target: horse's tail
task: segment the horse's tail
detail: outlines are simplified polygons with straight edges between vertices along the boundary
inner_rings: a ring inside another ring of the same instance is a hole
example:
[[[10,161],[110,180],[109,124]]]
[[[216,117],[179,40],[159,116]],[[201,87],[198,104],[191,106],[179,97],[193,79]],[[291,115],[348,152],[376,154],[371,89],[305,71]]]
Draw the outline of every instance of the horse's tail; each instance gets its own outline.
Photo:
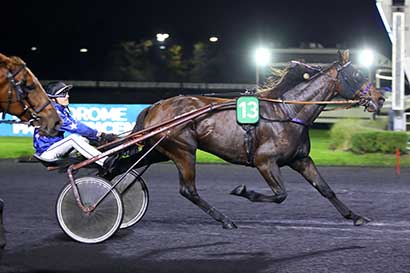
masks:
[[[137,146],[134,145],[127,149],[122,152],[122,156],[115,158],[113,158],[113,162],[107,163],[107,165],[112,165],[109,167],[111,175],[115,176],[122,173],[126,171],[138,160],[150,149],[151,145],[146,140],[143,148],[139,151]],[[134,168],[138,168],[160,162],[168,161],[170,159],[155,149],[154,149],[141,160]],[[137,118],[136,123],[132,131],[134,133],[144,129],[144,121],[151,107],[147,107],[139,114]]]

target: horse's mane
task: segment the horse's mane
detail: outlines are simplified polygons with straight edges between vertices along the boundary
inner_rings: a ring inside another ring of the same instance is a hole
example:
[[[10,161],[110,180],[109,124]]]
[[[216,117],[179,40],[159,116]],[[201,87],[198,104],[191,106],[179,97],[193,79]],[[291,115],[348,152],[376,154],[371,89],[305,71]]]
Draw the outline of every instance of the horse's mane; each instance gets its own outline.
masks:
[[[291,61],[287,67],[283,69],[276,69],[272,68],[271,71],[272,74],[258,91],[258,96],[263,97],[279,98],[282,94],[291,89],[297,85],[302,82],[310,79],[314,75],[319,72],[321,68],[308,65],[304,63],[297,61]]]
[[[10,62],[6,61],[0,60],[0,66],[9,67],[11,65],[26,65],[26,63],[19,57],[15,56],[11,56],[10,58],[9,56]]]
[[[26,63],[19,57],[15,56],[11,56],[10,59],[11,59],[11,63],[15,65],[26,65]]]

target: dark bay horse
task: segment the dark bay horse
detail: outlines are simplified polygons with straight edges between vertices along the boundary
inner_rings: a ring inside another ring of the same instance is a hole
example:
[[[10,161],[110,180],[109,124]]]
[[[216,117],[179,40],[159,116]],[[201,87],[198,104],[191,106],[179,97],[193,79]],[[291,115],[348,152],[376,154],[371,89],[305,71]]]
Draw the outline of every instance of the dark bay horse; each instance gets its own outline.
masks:
[[[56,135],[61,125],[61,121],[55,109],[52,105],[39,81],[21,59],[17,57],[10,57],[0,54],[0,112],[7,113],[16,116],[23,121],[31,121],[34,126],[39,126],[43,133],[50,135]],[[4,247],[5,243],[4,231],[2,217],[3,219],[3,202],[0,198],[0,248]]]
[[[299,104],[295,105],[269,102],[262,99],[277,98],[278,90],[273,88],[259,94],[260,100],[260,120],[254,128],[250,139],[243,126],[237,124],[235,108],[218,110],[194,119],[167,132],[150,139],[146,146],[151,145],[166,133],[166,138],[156,148],[165,159],[170,158],[175,164],[179,173],[180,193],[207,213],[226,228],[237,228],[231,220],[201,198],[197,191],[195,183],[195,172],[196,150],[200,149],[214,154],[231,163],[256,167],[271,189],[273,194],[267,195],[249,190],[243,184],[234,189],[231,194],[246,198],[253,202],[268,202],[281,203],[286,199],[287,195],[280,169],[283,166],[289,166],[301,174],[323,196],[330,201],[344,218],[352,220],[354,225],[362,225],[369,220],[355,213],[342,202],[321,176],[310,156],[310,143],[308,128],[320,114],[325,106],[317,104]],[[349,54],[346,50],[335,63],[317,73],[307,81],[302,81],[289,90],[279,90],[283,99],[302,101],[328,101],[339,95],[347,99],[359,99],[369,112],[376,111],[383,106],[384,98],[349,62]],[[230,100],[219,98],[178,96],[158,102],[139,115],[136,125],[138,129],[145,128],[206,105],[223,103]]]

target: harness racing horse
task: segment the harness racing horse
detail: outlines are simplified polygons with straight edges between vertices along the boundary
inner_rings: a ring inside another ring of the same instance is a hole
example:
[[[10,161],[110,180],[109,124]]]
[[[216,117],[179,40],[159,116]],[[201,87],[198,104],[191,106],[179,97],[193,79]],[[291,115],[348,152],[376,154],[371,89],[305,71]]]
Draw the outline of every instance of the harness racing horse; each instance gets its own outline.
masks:
[[[310,155],[309,127],[324,109],[324,104],[301,104],[271,103],[268,99],[274,99],[277,94],[272,87],[272,93],[267,90],[260,94],[260,118],[258,124],[254,125],[251,142],[243,127],[236,122],[236,113],[234,107],[211,112],[149,139],[145,146],[151,145],[165,135],[165,139],[155,148],[162,154],[162,160],[169,158],[175,163],[179,173],[180,193],[228,229],[237,228],[231,220],[201,198],[197,191],[195,183],[195,172],[196,150],[200,149],[214,154],[231,163],[256,167],[267,183],[272,191],[271,196],[249,190],[243,184],[234,189],[231,194],[248,199],[253,202],[266,202],[281,203],[286,199],[287,195],[280,169],[283,166],[289,166],[301,174],[319,193],[330,201],[344,218],[352,220],[354,225],[362,225],[370,220],[355,213],[340,200],[319,173]],[[340,53],[339,60],[306,81],[300,83],[285,92],[280,92],[283,99],[288,100],[315,102],[328,101],[339,95],[347,99],[359,99],[360,103],[370,112],[377,111],[385,103],[381,93],[375,89],[349,61],[349,51]],[[176,96],[156,103],[139,115],[135,130],[148,127],[206,105],[224,103],[231,100],[221,98]]]
[[[42,86],[39,81],[22,60],[17,57],[10,57],[0,54],[0,112],[3,112],[3,120],[6,113],[16,116],[22,121],[31,123],[31,125],[38,126],[44,134],[52,135],[56,135],[61,125],[61,121],[55,109],[52,105]],[[3,202],[0,198],[0,248],[4,247],[5,243],[4,231],[2,219],[3,211]]]

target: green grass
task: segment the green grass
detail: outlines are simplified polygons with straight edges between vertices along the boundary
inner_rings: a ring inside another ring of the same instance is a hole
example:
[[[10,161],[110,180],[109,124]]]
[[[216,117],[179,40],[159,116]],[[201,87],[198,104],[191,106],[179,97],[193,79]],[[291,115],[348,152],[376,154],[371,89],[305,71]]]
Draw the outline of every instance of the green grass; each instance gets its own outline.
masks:
[[[16,158],[24,156],[28,156],[33,155],[34,151],[32,143],[32,138],[30,137],[0,137],[0,158]]]
[[[328,130],[310,130],[310,134],[312,143],[311,156],[315,160],[316,164],[324,166],[376,166],[391,167],[396,165],[396,158],[394,154],[387,154],[375,153],[359,155],[347,151],[331,150],[328,148],[330,144],[330,135]],[[0,158],[16,158],[25,156],[29,156],[34,153],[32,146],[32,139],[25,137],[0,137]],[[202,151],[198,151],[197,156],[198,162],[205,163],[223,163],[223,160],[213,155]],[[401,155],[401,167],[410,167],[410,155]]]
[[[330,138],[330,132],[322,130],[311,130],[310,134],[312,142],[311,155],[312,157],[318,165],[338,166],[370,166],[391,167],[396,165],[396,157],[394,153],[390,154],[374,153],[363,154],[361,155],[353,153],[349,151],[331,150],[327,149],[331,143]],[[400,162],[402,167],[410,167],[410,155],[401,155]]]

